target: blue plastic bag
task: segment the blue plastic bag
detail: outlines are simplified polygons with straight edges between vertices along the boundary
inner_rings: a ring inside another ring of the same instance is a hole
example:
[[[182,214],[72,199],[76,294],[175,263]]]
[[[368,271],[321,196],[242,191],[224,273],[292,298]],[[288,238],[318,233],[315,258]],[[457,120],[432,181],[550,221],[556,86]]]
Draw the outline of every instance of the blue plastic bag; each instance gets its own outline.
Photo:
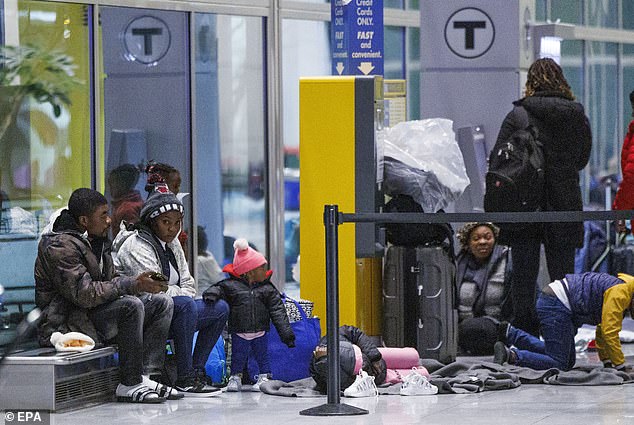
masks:
[[[226,356],[224,346],[224,340],[221,335],[212,350],[205,365],[205,372],[212,380],[212,382],[217,384],[221,383],[225,380],[227,373]]]
[[[302,319],[289,323],[296,337],[294,348],[288,348],[281,340],[275,326],[271,322],[268,338],[268,349],[272,378],[278,380],[289,382],[310,377],[309,367],[315,347],[320,343],[321,331],[319,318],[308,318],[304,310],[298,302],[282,294],[282,300],[294,303]],[[247,367],[249,379],[255,382],[259,372],[257,363],[254,358],[252,353],[250,353]]]
[[[289,323],[296,337],[295,342],[296,346],[293,348],[288,348],[281,340],[275,327],[271,324],[269,336],[269,351],[271,370],[273,379],[288,382],[309,377],[309,367],[315,347],[318,345],[321,337],[321,331],[319,318],[308,318],[303,309],[295,300],[287,297],[286,299],[294,303],[301,315],[301,320]]]

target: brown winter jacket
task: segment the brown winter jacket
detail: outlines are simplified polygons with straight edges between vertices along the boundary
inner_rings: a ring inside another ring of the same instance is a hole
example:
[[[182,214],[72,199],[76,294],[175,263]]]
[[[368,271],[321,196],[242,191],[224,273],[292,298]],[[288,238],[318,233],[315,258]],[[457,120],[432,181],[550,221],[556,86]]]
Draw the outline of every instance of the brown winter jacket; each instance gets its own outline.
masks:
[[[41,346],[51,346],[50,337],[52,333],[58,331],[64,333],[72,331],[81,332],[93,338],[97,343],[104,342],[88,317],[87,311],[102,304],[110,302],[125,294],[133,294],[135,278],[116,276],[111,255],[109,241],[105,241],[102,252],[102,269],[99,260],[92,251],[90,243],[81,233],[69,212],[65,209],[54,223],[52,231],[43,235],[38,247],[38,254],[35,264],[35,297],[37,306],[42,312],[38,328],[38,338]]]

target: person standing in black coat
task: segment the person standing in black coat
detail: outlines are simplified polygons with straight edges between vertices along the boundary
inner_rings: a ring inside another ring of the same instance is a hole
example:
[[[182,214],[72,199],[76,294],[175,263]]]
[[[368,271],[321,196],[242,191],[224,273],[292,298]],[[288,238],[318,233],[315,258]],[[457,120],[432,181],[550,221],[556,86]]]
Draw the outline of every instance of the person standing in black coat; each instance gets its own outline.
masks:
[[[592,140],[590,125],[582,105],[577,102],[560,66],[550,57],[536,60],[529,68],[525,88],[525,97],[514,102],[514,108],[504,119],[496,143],[509,139],[512,133],[526,126],[524,108],[528,113],[529,123],[538,128],[538,140],[542,143],[545,160],[545,187],[541,207],[541,211],[581,211],[583,206],[578,174],[589,162]],[[566,274],[574,273],[575,249],[583,245],[583,223],[528,223],[520,227],[501,224],[500,243],[511,246],[513,268],[516,272],[511,293],[514,315],[513,325],[535,335],[539,335],[539,321],[535,312],[536,292],[536,281],[538,276],[541,244],[544,244],[550,280],[562,279]]]

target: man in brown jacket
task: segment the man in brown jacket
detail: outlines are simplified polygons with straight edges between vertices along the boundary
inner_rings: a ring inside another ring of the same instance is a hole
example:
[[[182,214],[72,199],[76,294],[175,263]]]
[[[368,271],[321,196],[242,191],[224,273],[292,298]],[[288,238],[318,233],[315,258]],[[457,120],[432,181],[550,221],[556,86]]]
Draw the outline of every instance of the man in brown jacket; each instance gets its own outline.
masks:
[[[159,403],[166,399],[183,398],[181,394],[150,379],[150,374],[159,374],[163,368],[165,345],[173,311],[172,299],[164,293],[167,287],[166,283],[151,278],[151,273],[143,273],[135,278],[119,276],[115,273],[107,234],[111,223],[106,197],[93,189],[79,188],[72,193],[68,206],[55,221],[50,231],[44,233],[38,247],[38,254],[35,265],[36,304],[43,311],[38,326],[38,335],[40,346],[51,346],[50,337],[53,332],[81,332],[93,338],[97,344],[114,342],[118,345],[121,382],[116,390],[117,400],[122,401],[148,403]]]

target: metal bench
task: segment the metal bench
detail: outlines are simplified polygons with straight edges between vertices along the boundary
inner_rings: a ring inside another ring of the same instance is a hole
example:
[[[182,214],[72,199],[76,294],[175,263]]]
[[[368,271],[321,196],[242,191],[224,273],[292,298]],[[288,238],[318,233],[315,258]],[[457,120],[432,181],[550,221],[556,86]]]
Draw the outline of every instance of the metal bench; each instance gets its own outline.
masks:
[[[82,353],[74,352],[57,353],[54,348],[43,348],[11,354],[7,357],[0,371],[0,410],[47,410],[53,412],[86,407],[114,400],[116,386],[119,382],[119,369],[116,348],[106,347]]]

